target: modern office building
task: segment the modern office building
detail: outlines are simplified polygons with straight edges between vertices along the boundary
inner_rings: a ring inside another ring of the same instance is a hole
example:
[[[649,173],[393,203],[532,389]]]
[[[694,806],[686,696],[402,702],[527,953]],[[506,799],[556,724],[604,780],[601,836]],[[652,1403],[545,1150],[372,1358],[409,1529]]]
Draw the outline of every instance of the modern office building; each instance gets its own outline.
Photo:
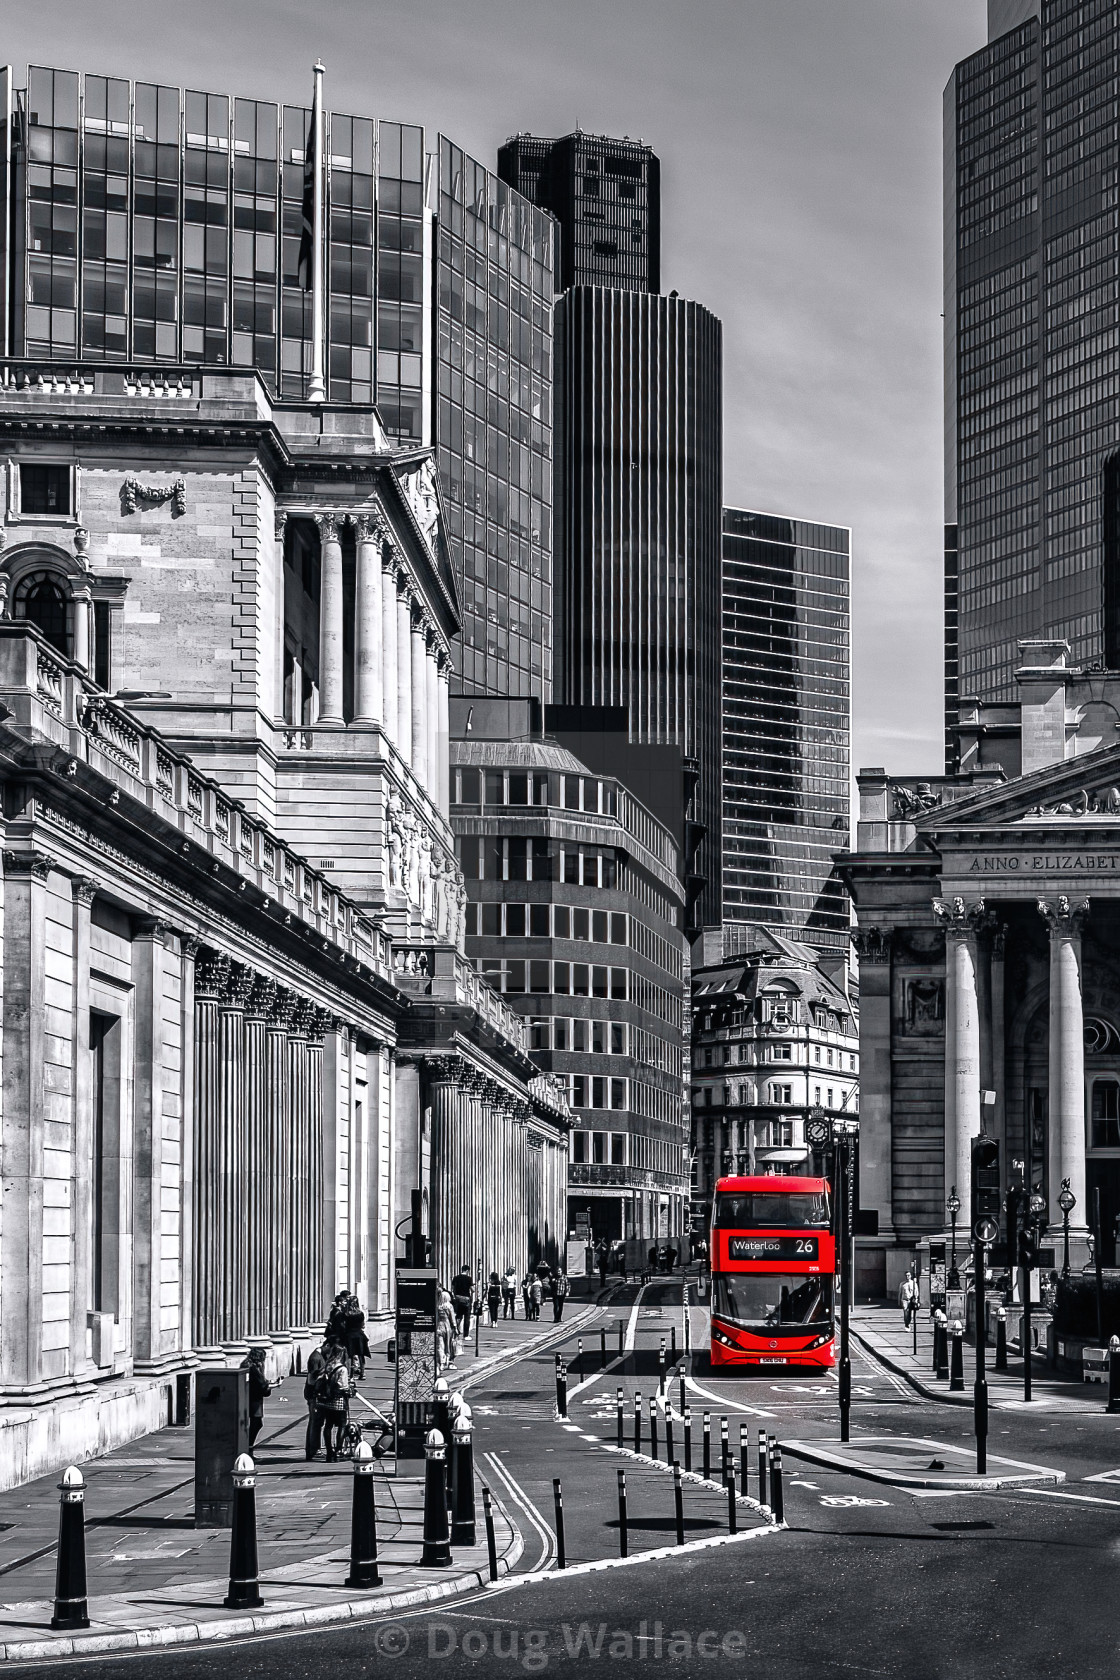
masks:
[[[694,301],[630,291],[578,285],[558,298],[556,306],[556,448],[557,572],[556,615],[557,701],[571,707],[625,707],[633,742],[675,745],[698,773],[696,819],[707,831],[698,871],[706,878],[698,904],[689,908],[690,927],[720,920],[720,537],[722,462],[722,329],[719,320]]]
[[[377,404],[391,437],[436,451],[449,544],[461,597],[463,635],[454,652],[456,686],[472,692],[551,693],[552,549],[551,323],[554,221],[440,135],[414,126],[331,112],[326,114],[327,393],[330,403]],[[311,352],[311,299],[300,283],[300,240],[310,113],[303,107],[33,66],[20,84],[10,67],[0,70],[1,350],[18,358],[256,367],[277,397],[298,400],[306,394]]]
[[[709,1222],[714,1181],[725,1174],[793,1173],[810,1169],[810,1150],[805,1139],[805,1122],[815,1108],[829,1115],[858,1113],[858,1023],[842,965],[834,971],[820,965],[812,948],[764,928],[752,928],[742,953],[694,970],[692,988],[693,1031],[692,1054],[693,1229],[703,1231]]]
[[[562,291],[581,284],[656,293],[660,291],[660,162],[645,143],[577,131],[556,140],[521,133],[507,141],[498,151],[498,176],[527,199],[552,213],[559,225],[558,288]]]
[[[723,512],[723,858],[723,922],[730,938],[740,924],[749,924],[826,949],[848,951],[850,914],[846,892],[833,871],[832,854],[847,846],[850,791],[850,532],[846,529],[726,507]]]
[[[529,703],[462,700],[452,706],[452,824],[468,894],[465,949],[484,979],[528,1020],[530,1053],[541,1069],[559,1079],[570,1104],[573,1126],[568,1177],[569,1231],[611,1240],[678,1234],[685,1228],[688,1191],[688,1135],[684,1060],[688,953],[678,851],[672,836],[616,776],[595,774],[552,739],[543,738]]]
[[[1020,639],[1042,637],[1068,640],[1075,664],[1120,666],[1120,424],[1115,397],[1120,374],[1120,341],[1115,322],[1120,252],[1120,148],[1115,117],[1120,71],[1120,8],[1111,0],[991,0],[988,44],[958,65],[946,90],[946,525],[955,529],[959,571],[957,618],[960,699],[1012,701]]]

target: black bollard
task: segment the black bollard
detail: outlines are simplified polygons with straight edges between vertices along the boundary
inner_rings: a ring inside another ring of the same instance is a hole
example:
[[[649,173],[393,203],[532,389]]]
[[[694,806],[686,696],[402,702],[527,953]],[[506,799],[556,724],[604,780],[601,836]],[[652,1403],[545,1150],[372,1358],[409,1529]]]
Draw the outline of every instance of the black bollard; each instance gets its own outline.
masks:
[[[421,1567],[445,1567],[451,1564],[446,1491],[446,1448],[444,1438],[439,1430],[434,1428],[428,1432],[425,1443],[425,1483],[422,1554]]]
[[[620,1359],[624,1356],[624,1327],[622,1319],[618,1320],[618,1341],[617,1354]]]
[[[954,1321],[952,1328],[952,1340],[950,1392],[963,1392],[965,1386],[963,1368],[963,1325],[959,1319]]]
[[[658,1423],[655,1405],[651,1400],[650,1412],[651,1457],[656,1460],[658,1456]]]
[[[666,1463],[670,1464],[674,1463],[674,1436],[672,1402],[666,1404],[665,1419]]]
[[[692,1420],[691,1409],[686,1404],[683,1415],[684,1419],[683,1425],[685,1462],[684,1467],[686,1471],[691,1473],[692,1465]]]
[[[602,1326],[600,1331],[601,1355],[601,1368],[605,1367],[607,1363],[606,1334],[605,1326]]]
[[[998,1371],[1007,1371],[1006,1310],[1001,1306],[997,1313],[996,1342],[994,1368]]]
[[[703,1414],[703,1447],[702,1464],[703,1476],[705,1480],[710,1479],[711,1465],[711,1413],[706,1410]]]
[[[670,1345],[671,1363],[675,1364],[677,1360],[677,1338],[675,1322],[671,1327],[670,1340]]]
[[[683,1490],[680,1465],[675,1461],[672,1466],[673,1471],[676,1535],[677,1546],[684,1546]]]
[[[678,1409],[682,1416],[686,1408],[686,1380],[683,1368],[679,1371],[679,1404]]]
[[[263,1604],[259,1589],[255,1505],[255,1463],[247,1453],[237,1457],[233,1470],[234,1500],[228,1593],[223,1602],[225,1608],[255,1608]]]
[[[584,1376],[584,1349],[582,1337],[577,1337],[577,1365],[578,1379],[582,1383]]]
[[[665,1393],[667,1366],[667,1360],[665,1340],[662,1336],[659,1351],[659,1395],[663,1397]]]
[[[777,1445],[776,1436],[770,1435],[767,1442],[767,1456],[770,1469],[770,1503],[772,1509],[773,1503],[773,1472],[774,1456]]]
[[[624,1445],[624,1391],[620,1386],[617,1390],[616,1404],[617,1420],[617,1446],[620,1451]]]
[[[944,1314],[939,1311],[936,1329],[937,1343],[937,1368],[936,1373],[938,1378],[949,1378],[949,1358],[947,1321]]]
[[[759,1492],[758,1497],[760,1505],[766,1506],[767,1502],[767,1439],[765,1430],[760,1429],[758,1433],[757,1453],[758,1461]]]
[[[562,1357],[558,1352],[555,1356],[555,1375],[556,1405],[557,1413],[560,1418],[566,1418],[567,1414],[566,1395],[566,1377]]]
[[[88,1613],[84,1524],[85,1483],[81,1471],[74,1465],[64,1471],[60,1485],[60,1513],[54,1608],[50,1626],[56,1630],[86,1629],[90,1625]]]
[[[492,1494],[488,1486],[483,1484],[482,1493],[488,1554],[489,1578],[492,1583],[498,1579],[498,1571]]]
[[[936,1309],[932,1315],[932,1336],[931,1369],[936,1376],[939,1368],[939,1333],[938,1328],[939,1324],[940,1310]]]
[[[445,1441],[449,1438],[450,1430],[450,1407],[451,1397],[447,1380],[441,1377],[436,1380],[434,1387],[432,1406],[433,1427],[438,1430]]]
[[[557,1567],[561,1570],[566,1569],[566,1552],[564,1518],[564,1514],[561,1482],[559,1478],[553,1478],[555,1520],[557,1547]]]
[[[634,1397],[634,1453],[640,1453],[641,1449],[642,1405],[642,1397],[640,1393],[636,1393]]]
[[[1106,1407],[1108,1413],[1120,1412],[1120,1338],[1114,1335],[1110,1338],[1108,1352],[1108,1397]]]
[[[728,1519],[729,1533],[733,1534],[737,1533],[737,1518],[736,1485],[734,1467],[731,1466],[726,1483],[728,1502]]]
[[[350,1558],[350,1572],[345,1582],[346,1587],[375,1588],[382,1584],[377,1567],[377,1546],[374,1483],[374,1457],[372,1447],[364,1441],[355,1449]]]
[[[784,1524],[784,1497],[782,1475],[782,1458],[780,1444],[775,1442],[772,1455],[770,1476],[771,1484],[771,1508],[776,1523],[780,1525]]]
[[[451,1506],[452,1519],[450,1541],[452,1545],[472,1546],[476,1544],[476,1519],[473,1458],[473,1418],[471,1408],[463,1402],[455,1419],[452,1435],[453,1468]]]
[[[721,1479],[724,1485],[727,1486],[729,1467],[729,1444],[728,1419],[724,1414],[721,1418]]]
[[[617,1472],[618,1505],[619,1517],[619,1534],[620,1556],[624,1558],[628,1555],[626,1484],[624,1471],[620,1468]]]
[[[740,1421],[739,1430],[740,1482],[743,1493],[746,1494],[748,1490],[749,1449],[747,1439],[747,1425]]]

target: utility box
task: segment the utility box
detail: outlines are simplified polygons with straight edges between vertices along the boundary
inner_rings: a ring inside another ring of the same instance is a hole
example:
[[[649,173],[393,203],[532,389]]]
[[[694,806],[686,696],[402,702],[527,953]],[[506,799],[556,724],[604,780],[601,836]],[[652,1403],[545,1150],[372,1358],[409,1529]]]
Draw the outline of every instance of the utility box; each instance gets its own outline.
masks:
[[[249,1451],[249,1374],[247,1370],[198,1370],[195,1377],[195,1527],[232,1528],[234,1500],[233,1470],[237,1456]]]

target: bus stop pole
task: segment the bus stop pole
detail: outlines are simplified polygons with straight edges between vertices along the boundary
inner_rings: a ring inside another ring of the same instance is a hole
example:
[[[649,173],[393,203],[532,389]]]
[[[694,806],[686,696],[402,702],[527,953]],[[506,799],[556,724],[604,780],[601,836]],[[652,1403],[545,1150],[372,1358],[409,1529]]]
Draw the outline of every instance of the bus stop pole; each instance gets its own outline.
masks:
[[[845,1127],[838,1140],[837,1156],[841,1167],[837,1215],[837,1222],[840,1233],[840,1277],[841,1299],[839,1382],[840,1429],[841,1443],[850,1441],[851,1375],[849,1320],[851,1222],[848,1183],[851,1171],[850,1141]]]

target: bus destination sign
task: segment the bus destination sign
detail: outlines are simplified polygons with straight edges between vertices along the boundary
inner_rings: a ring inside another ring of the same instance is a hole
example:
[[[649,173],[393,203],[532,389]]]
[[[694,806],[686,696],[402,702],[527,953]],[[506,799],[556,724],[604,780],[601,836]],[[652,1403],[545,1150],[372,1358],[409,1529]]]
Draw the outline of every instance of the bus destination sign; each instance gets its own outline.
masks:
[[[747,1261],[779,1260],[814,1261],[818,1260],[819,1244],[817,1236],[771,1235],[756,1234],[744,1236],[731,1236],[728,1240],[729,1259]]]

